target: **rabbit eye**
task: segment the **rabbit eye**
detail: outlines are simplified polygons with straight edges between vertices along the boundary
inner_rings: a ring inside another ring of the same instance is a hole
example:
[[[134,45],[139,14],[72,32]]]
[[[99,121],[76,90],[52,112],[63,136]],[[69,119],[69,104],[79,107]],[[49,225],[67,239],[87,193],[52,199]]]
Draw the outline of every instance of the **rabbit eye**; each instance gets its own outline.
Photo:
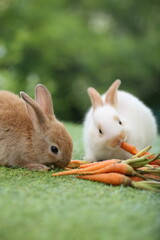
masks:
[[[58,148],[55,146],[51,146],[51,150],[54,154],[58,154]]]
[[[122,123],[118,116],[114,116],[114,120],[120,124],[118,125],[122,125]]]
[[[119,119],[119,124],[122,125],[122,123]]]
[[[101,129],[99,129],[99,133],[102,134],[103,134]]]

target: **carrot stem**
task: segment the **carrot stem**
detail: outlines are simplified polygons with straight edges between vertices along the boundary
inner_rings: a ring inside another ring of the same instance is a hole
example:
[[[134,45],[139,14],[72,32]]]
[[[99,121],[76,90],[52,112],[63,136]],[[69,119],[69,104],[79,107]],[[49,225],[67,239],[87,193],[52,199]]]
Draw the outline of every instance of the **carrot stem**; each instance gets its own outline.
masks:
[[[159,154],[157,157],[153,154],[152,155],[152,157],[151,156],[151,155],[148,154],[151,154],[147,151],[152,147],[150,146],[149,146],[140,151],[138,151],[138,149],[134,146],[125,142],[122,142],[121,147],[121,148],[130,153],[135,156],[131,157],[133,158],[136,158],[138,156],[147,155],[148,158],[150,159],[150,158],[155,157],[156,157],[156,159],[152,160],[149,164],[154,165],[160,165],[160,159],[157,159],[159,158]]]
[[[146,170],[148,169],[144,170],[138,170],[137,169],[138,173],[143,174],[153,174],[159,176],[160,176],[160,170],[158,169],[152,169],[154,170],[150,169]]]
[[[148,146],[140,151],[136,150],[138,151],[137,154],[136,153],[133,157],[132,155],[132,159],[135,158],[143,156],[145,154],[150,154],[147,152],[151,149],[151,145]]]
[[[141,181],[135,182],[137,181],[132,181],[131,184],[132,187],[138,188],[146,190],[157,191],[155,192],[160,192],[160,182],[152,181]]]
[[[122,161],[130,165],[134,168],[137,168],[142,167],[146,164],[150,163],[152,160],[153,159],[148,159],[147,156],[151,156],[153,154],[149,154],[146,156],[144,156],[132,159],[133,158],[129,159],[128,159],[124,161]]]

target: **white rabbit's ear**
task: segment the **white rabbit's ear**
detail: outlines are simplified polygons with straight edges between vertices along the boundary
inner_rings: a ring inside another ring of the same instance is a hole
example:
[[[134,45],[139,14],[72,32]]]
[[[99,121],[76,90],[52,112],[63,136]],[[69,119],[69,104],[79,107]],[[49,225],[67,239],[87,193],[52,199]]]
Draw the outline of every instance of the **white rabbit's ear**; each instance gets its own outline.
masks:
[[[54,113],[53,108],[53,104],[51,95],[47,88],[43,85],[42,84],[38,84],[36,87],[35,92],[35,99],[36,101],[41,107],[47,116],[49,115],[53,115]]]
[[[103,106],[103,102],[101,97],[99,93],[93,88],[88,88],[88,93],[90,97],[93,108],[95,109],[96,107]]]
[[[44,123],[45,124],[47,122],[47,118],[45,114],[39,105],[30,97],[25,93],[24,92],[20,92],[20,94],[23,99],[26,103],[28,113],[31,120],[35,129],[40,129]]]
[[[114,107],[116,107],[118,103],[117,96],[117,91],[121,83],[122,82],[118,79],[116,80],[115,80],[111,86],[110,86],[105,95],[105,103],[112,105]]]

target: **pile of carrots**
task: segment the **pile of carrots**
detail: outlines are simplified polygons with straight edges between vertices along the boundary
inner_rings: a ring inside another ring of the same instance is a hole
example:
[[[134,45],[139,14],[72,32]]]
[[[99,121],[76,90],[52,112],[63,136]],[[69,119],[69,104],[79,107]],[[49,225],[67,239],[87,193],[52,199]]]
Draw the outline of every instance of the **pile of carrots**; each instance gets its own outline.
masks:
[[[120,185],[129,186],[142,189],[151,190],[155,191],[160,192],[160,162],[159,155],[157,156],[147,152],[151,147],[150,145],[144,149],[139,151],[133,146],[125,142],[123,142],[120,147],[134,155],[131,158],[126,160],[114,159],[106,160],[99,162],[89,163],[79,160],[72,160],[67,167],[66,171],[59,172],[52,174],[54,176],[77,175],[77,178],[82,179],[101,182],[112,185],[116,186]]]

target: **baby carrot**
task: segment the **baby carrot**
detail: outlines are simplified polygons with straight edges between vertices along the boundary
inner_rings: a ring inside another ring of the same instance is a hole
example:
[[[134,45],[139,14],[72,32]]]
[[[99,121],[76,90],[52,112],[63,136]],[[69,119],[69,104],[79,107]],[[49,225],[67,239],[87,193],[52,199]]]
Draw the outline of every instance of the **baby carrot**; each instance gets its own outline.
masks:
[[[78,176],[77,178],[82,179],[93,181],[96,181],[104,183],[109,184],[116,186],[121,185],[127,186],[131,186],[135,188],[137,188],[154,191],[159,192],[160,192],[160,183],[157,181],[137,181],[137,182],[132,180],[128,177],[122,174],[118,173],[103,173],[103,174],[85,175]]]
[[[156,171],[158,170],[160,173],[160,166],[156,165],[153,165],[148,164],[144,165],[144,166],[137,169],[139,171],[144,171],[148,170],[146,171],[151,170],[155,170],[153,171],[157,170]]]
[[[126,160],[119,160],[119,162],[124,163],[126,163],[134,168],[141,167],[145,165],[146,164],[150,163],[153,160],[151,159],[147,159],[151,156],[153,156],[153,154],[148,154],[148,155],[135,158],[131,158]],[[104,165],[102,164],[111,160],[105,160],[103,161],[90,163],[88,164],[83,164],[79,166],[81,167],[79,168],[84,169],[91,166],[99,166]]]
[[[81,166],[82,165],[84,165],[88,163],[88,162],[81,160],[71,160],[67,167],[70,168],[77,168]]]
[[[143,174],[144,177],[147,178],[148,181],[149,179],[152,180],[160,181],[160,176],[155,175],[151,174]],[[131,180],[136,181],[143,181],[144,179],[140,177],[136,176],[131,176],[131,178],[130,176]]]
[[[143,174],[143,176],[149,179],[156,180],[156,181],[160,181],[160,176],[159,175],[149,174]]]
[[[156,165],[160,166],[160,157],[159,159],[160,155],[159,153],[156,157],[155,155],[153,160],[152,158],[152,161],[148,164],[152,165]]]
[[[148,157],[146,158],[151,159],[154,157],[157,158],[154,160],[153,158],[153,162],[152,160],[149,164],[158,165],[160,166],[160,159],[157,159],[160,156],[156,157],[155,155],[150,156],[152,155],[149,156],[149,154],[151,153],[147,152],[151,147],[151,146],[146,147],[146,148],[139,152],[136,148],[136,147],[132,145],[125,142],[122,142],[121,147],[122,148],[133,155],[136,155],[131,158],[133,158],[139,156],[139,157],[143,155],[148,155]]]
[[[120,162],[120,160],[116,159],[110,159],[112,160],[108,160],[104,162],[101,162],[101,164],[95,165],[85,168],[85,171],[93,171],[97,169],[101,169],[100,168],[111,164],[114,163]],[[69,175],[80,174],[84,172],[84,169],[71,169],[73,170],[64,171],[52,174],[52,176],[58,176]]]
[[[149,150],[151,149],[151,145],[148,146],[140,151],[137,151],[139,152],[131,157],[134,158],[140,157],[144,155],[148,155],[149,154],[148,151]]]
[[[139,182],[133,181],[131,182],[131,186],[137,188],[141,189],[154,191],[156,192],[160,192],[160,182],[152,180],[148,181],[137,181]]]
[[[154,160],[148,164],[155,165],[159,165],[160,167],[160,159],[155,159],[157,160]]]
[[[141,156],[150,154],[151,153],[147,152],[151,147],[152,146],[149,146],[140,151],[138,151],[138,149],[134,146],[126,142],[122,142],[121,147],[122,148],[126,151],[132,154],[132,155],[136,155],[131,158],[140,157],[141,157]],[[156,157],[154,156],[152,155],[152,157]]]
[[[113,186],[122,185],[128,186],[126,185],[131,185],[131,181],[132,182],[130,178],[122,174],[118,173],[102,173],[102,174],[86,175],[78,176],[77,178],[89,180],[94,181],[102,182],[108,184],[115,185]]]
[[[80,168],[84,168],[96,165],[102,164],[102,162],[108,162],[108,160],[102,160],[104,161],[93,162],[87,163],[89,164],[84,164],[80,165]]]
[[[99,164],[101,162],[91,162],[87,164],[84,164],[80,165],[80,168],[84,168],[95,165]],[[103,160],[103,162],[104,162],[104,161]]]
[[[132,154],[133,155],[137,154],[139,152],[136,148],[136,147],[132,145],[127,143],[128,142],[122,142],[121,147],[122,148],[126,151]]]
[[[89,164],[84,164],[80,165],[80,168],[86,168],[92,166],[97,166],[102,164],[103,163],[110,161],[111,160],[102,160],[104,161],[93,162],[87,163]],[[118,160],[121,162],[123,162],[123,160],[117,159]],[[124,161],[126,161],[125,159]]]
[[[132,176],[129,178],[133,181],[137,181],[135,182],[142,181],[144,180],[140,177],[136,176]]]
[[[144,179],[147,179],[142,175],[138,173],[129,165],[125,163],[115,163],[111,164],[107,166],[101,168],[93,171],[86,171],[86,167],[83,172],[80,173],[83,174],[94,174],[107,173],[114,172],[123,174],[131,176],[138,176]]]
[[[137,169],[138,173],[143,174],[151,174],[155,175],[160,176],[160,170],[157,168],[153,169],[145,170],[138,170]]]

